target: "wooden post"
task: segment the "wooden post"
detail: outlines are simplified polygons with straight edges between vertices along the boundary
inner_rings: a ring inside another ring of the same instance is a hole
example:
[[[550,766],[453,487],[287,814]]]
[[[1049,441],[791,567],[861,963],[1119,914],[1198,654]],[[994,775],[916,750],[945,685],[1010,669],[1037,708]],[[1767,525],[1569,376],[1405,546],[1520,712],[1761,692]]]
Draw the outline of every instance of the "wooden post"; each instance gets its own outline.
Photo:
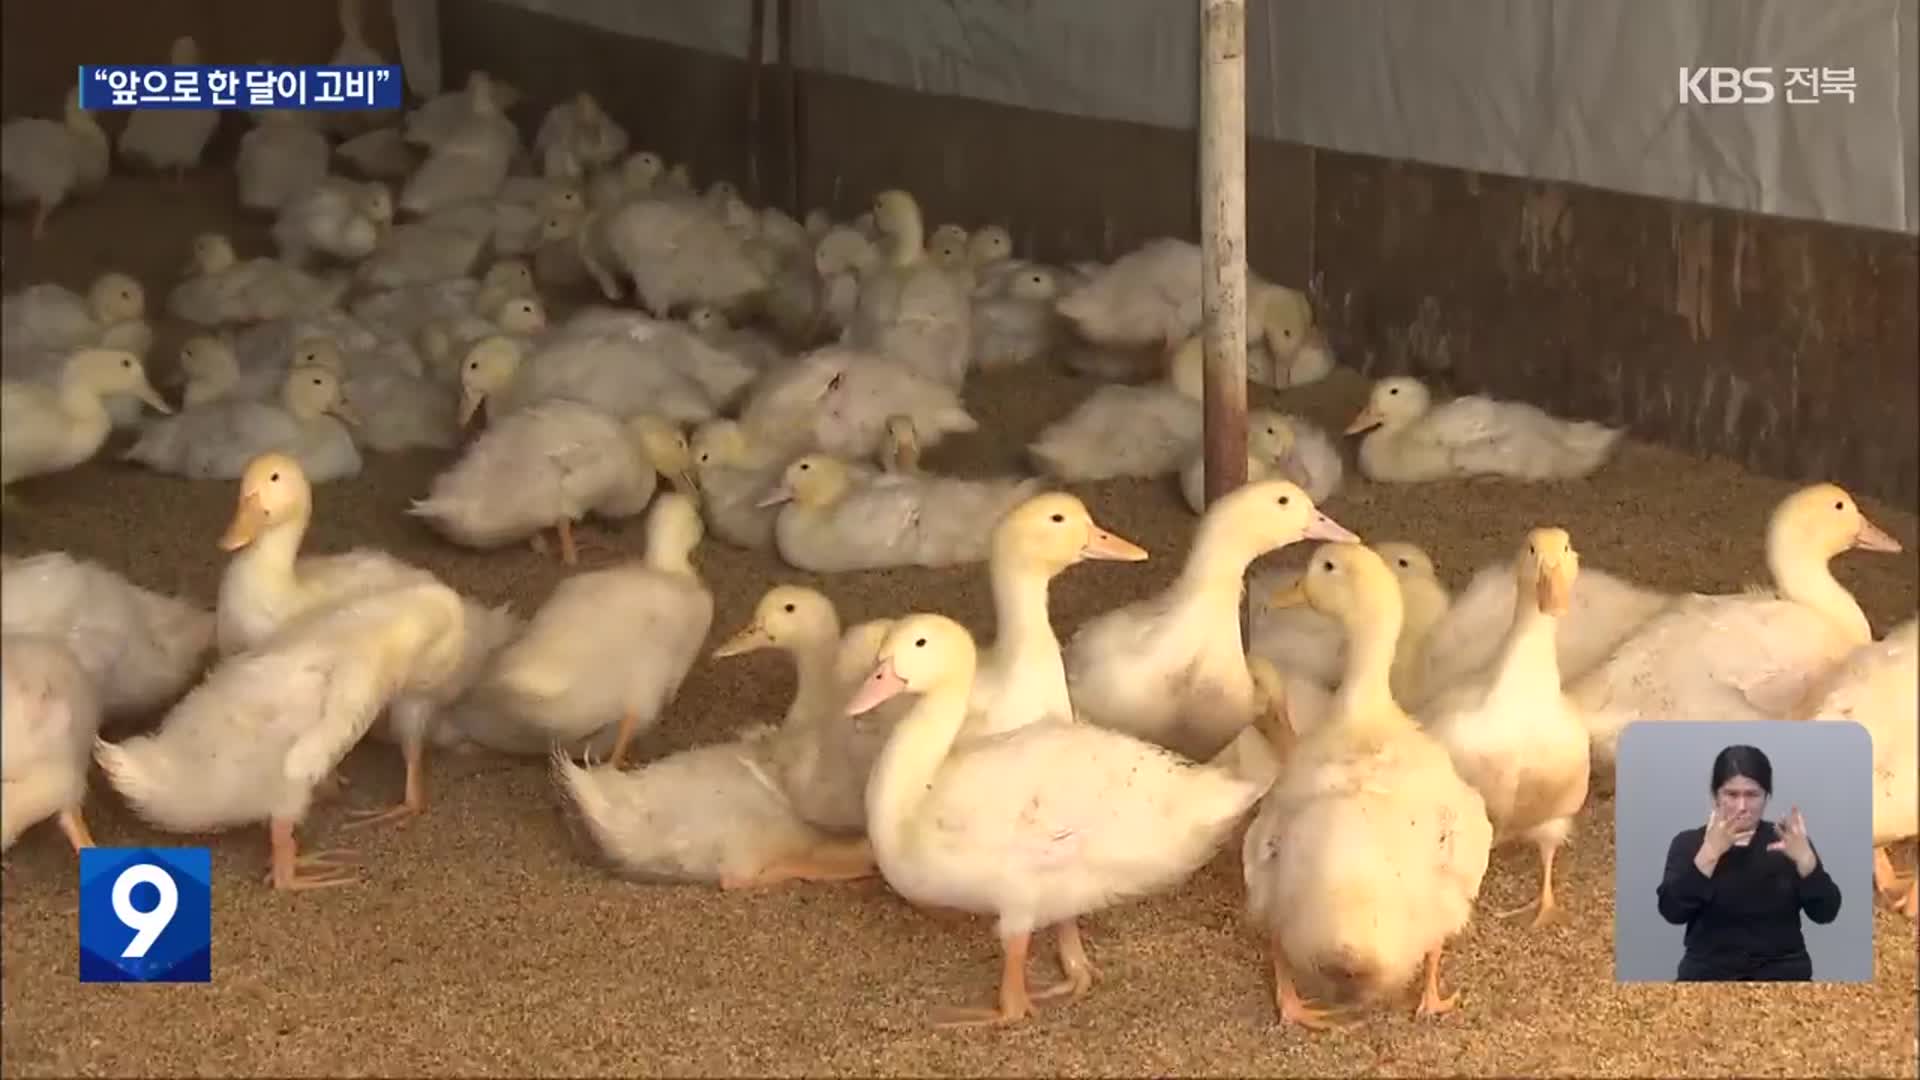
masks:
[[[1204,479],[1207,504],[1246,482],[1247,271],[1245,245],[1245,0],[1200,0],[1203,47],[1200,102],[1199,185],[1203,258],[1204,442]]]
[[[764,56],[765,0],[750,0],[750,33],[747,56],[748,64],[747,139],[747,198],[757,207],[765,202],[760,166],[762,96],[761,77]]]
[[[804,172],[800,131],[803,113],[802,89],[792,55],[793,37],[793,14],[791,0],[776,0],[777,61],[785,91],[787,108],[783,126],[785,167],[787,171],[787,212],[800,221],[809,208],[804,205]]]

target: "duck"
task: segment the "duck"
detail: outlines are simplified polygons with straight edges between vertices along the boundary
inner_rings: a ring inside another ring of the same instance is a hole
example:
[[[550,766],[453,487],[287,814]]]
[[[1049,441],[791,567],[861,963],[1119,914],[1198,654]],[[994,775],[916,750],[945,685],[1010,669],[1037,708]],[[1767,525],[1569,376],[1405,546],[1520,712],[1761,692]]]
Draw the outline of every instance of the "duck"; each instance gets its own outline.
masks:
[[[469,80],[464,110],[449,110],[446,126],[427,141],[428,155],[402,187],[397,206],[424,218],[459,205],[492,198],[506,181],[519,143],[518,133],[495,95],[492,81],[483,78]]]
[[[125,350],[86,348],[73,351],[64,362],[57,384],[9,380],[0,383],[0,497],[10,502],[14,496],[5,489],[19,479],[66,471],[92,458],[101,449],[112,429],[112,420],[104,401],[115,395],[130,395],[163,414],[174,411],[149,383],[139,357]]]
[[[632,340],[582,338],[538,347],[530,357],[527,346],[507,335],[491,335],[471,346],[461,369],[462,395],[457,419],[464,428],[484,404],[490,422],[528,405],[552,399],[572,400],[622,418],[646,411],[679,424],[696,424],[715,416],[715,405],[700,382],[672,368],[635,362],[641,346]]]
[[[625,153],[629,140],[628,133],[610,117],[590,93],[582,91],[571,101],[550,108],[536,132],[533,148],[541,163],[542,175],[551,178],[576,179],[613,163]]]
[[[1305,492],[1292,482],[1274,480],[1242,486],[1215,502],[1201,519],[1180,576],[1163,592],[1083,622],[1067,643],[1064,658],[1074,710],[1091,723],[1156,743],[1198,762],[1212,761],[1251,724],[1255,694],[1241,638],[1239,614],[1247,568],[1255,559],[1303,539],[1353,540],[1355,535],[1316,508]]]
[[[750,437],[793,457],[813,450],[845,459],[865,459],[879,454],[899,432],[889,426],[895,417],[906,417],[919,449],[932,449],[950,436],[978,431],[980,427],[954,388],[918,375],[903,366],[888,363],[870,353],[844,346],[826,346],[808,353],[764,376],[747,394],[737,416]]]
[[[380,245],[353,268],[357,280],[369,289],[388,290],[465,279],[483,256],[496,227],[495,210],[490,200],[457,203],[392,227],[383,237]]]
[[[145,320],[146,293],[139,281],[126,273],[111,271],[95,277],[84,296],[55,283],[38,283],[7,296],[0,308],[0,331],[7,354],[38,350],[69,350],[91,346],[124,349],[144,358],[152,344],[152,329]]]
[[[847,751],[857,720],[843,715],[852,688],[834,679],[840,631],[837,613],[823,594],[799,586],[781,585],[766,591],[756,605],[752,621],[712,652],[717,659],[773,647],[791,655],[798,675],[795,696],[780,727],[755,723],[724,741],[675,753],[632,771],[577,766],[560,750],[552,755],[552,769],[564,803],[582,823],[599,854],[622,876],[641,880],[709,883],[725,890],[763,888],[791,881],[840,881],[872,876],[876,870],[857,818],[849,834],[809,822],[796,796],[821,788],[851,790],[858,804],[876,745],[867,746],[864,756]]]
[[[355,181],[340,177],[329,177],[302,195],[283,203],[270,232],[280,256],[292,266],[306,266],[315,253],[350,262],[363,260],[379,248],[393,227],[394,206],[391,188],[379,181]]]
[[[914,904],[994,916],[1003,960],[997,1008],[957,1010],[939,1020],[942,1026],[1005,1025],[1024,1020],[1034,999],[1087,993],[1096,978],[1076,921],[1086,914],[1179,885],[1211,857],[1260,796],[1259,785],[1181,759],[1155,746],[1093,725],[1053,719],[1026,724],[995,738],[957,742],[966,722],[978,650],[967,628],[941,614],[911,613],[893,622],[847,711],[856,717],[903,694],[916,695],[911,708],[894,725],[872,769],[866,792],[868,836],[879,871],[892,889]],[[1025,973],[1032,934],[1054,926],[1063,982],[1030,994]]]
[[[1055,308],[1088,342],[1111,347],[1157,346],[1170,352],[1201,332],[1203,255],[1197,243],[1161,236],[1088,275],[1085,281],[1061,293]],[[1284,360],[1292,358],[1314,328],[1312,306],[1305,294],[1250,273],[1247,285],[1248,343]],[[1260,365],[1250,356],[1249,367],[1257,370]]]
[[[132,111],[120,135],[117,147],[120,159],[157,171],[169,171],[176,182],[182,180],[187,170],[197,166],[219,123],[221,113],[213,109],[136,109]],[[200,48],[192,36],[182,35],[174,39],[170,46],[168,64],[174,67],[194,67],[200,63]]]
[[[631,281],[637,303],[656,319],[667,319],[677,307],[711,306],[731,314],[741,310],[765,291],[771,278],[751,253],[749,241],[733,232],[714,211],[724,205],[725,188],[700,198],[654,196],[633,199],[604,212],[597,227],[602,236],[587,243],[584,252],[601,243],[607,252],[605,284],[613,284],[619,276]]]
[[[1304,573],[1304,566],[1256,577],[1249,591],[1262,599],[1251,611],[1249,656],[1271,663],[1277,675],[1286,676],[1295,690],[1283,693],[1294,725],[1313,720],[1314,711],[1305,705],[1292,678],[1301,678],[1329,692],[1336,689],[1345,666],[1346,641],[1344,628],[1338,620],[1314,610],[1294,588]],[[1431,556],[1420,546],[1400,540],[1369,545],[1386,563],[1400,588],[1403,608],[1402,631],[1396,645],[1390,681],[1396,700],[1403,701],[1417,678],[1434,629],[1450,611],[1451,600]],[[1299,602],[1281,605],[1271,601],[1275,596],[1290,596]]]
[[[342,399],[340,379],[331,369],[315,365],[289,368],[277,405],[243,399],[214,400],[148,426],[121,458],[155,470],[198,479],[238,479],[254,459],[263,453],[278,452],[297,459],[310,482],[327,483],[359,474],[363,458],[343,423],[358,424],[358,417]]]
[[[288,625],[313,612],[367,592],[418,584],[444,584],[434,575],[375,548],[358,548],[334,555],[298,555],[313,513],[313,487],[296,458],[269,452],[253,460],[242,475],[234,515],[218,546],[232,556],[221,578],[215,609],[215,647],[223,658],[257,649]],[[424,755],[427,744],[455,748],[465,741],[446,719],[446,709],[477,680],[485,663],[521,626],[510,606],[489,607],[469,598],[465,602],[460,661],[437,679],[423,680],[395,698],[386,721],[372,733],[399,746],[406,772],[404,800],[391,807],[353,811],[351,828],[401,820],[425,811]]]
[[[1305,490],[1318,506],[1337,492],[1344,474],[1344,465],[1337,449],[1321,430],[1302,418],[1270,409],[1255,409],[1247,413],[1247,481],[1252,482],[1272,477],[1291,480]],[[1205,512],[1205,448],[1192,454],[1180,474],[1180,489],[1187,506],[1195,515]]]
[[[929,258],[923,244],[921,209],[910,193],[895,188],[874,197],[873,218],[887,239],[886,254],[861,277],[857,304],[847,330],[847,344],[870,351],[938,383],[957,388],[963,384],[972,357],[971,283],[962,283]]]
[[[718,417],[696,427],[690,444],[701,508],[711,534],[731,545],[753,551],[773,552],[775,527],[780,508],[779,504],[763,506],[759,502],[780,483],[788,460],[751,437],[740,421]]]
[[[1569,611],[1573,584],[1578,575],[1579,554],[1564,527],[1531,529],[1513,567],[1518,595],[1522,597],[1492,669],[1483,677],[1448,688],[1419,710],[1416,721],[1446,748],[1460,777],[1479,791],[1494,832],[1494,845],[1521,841],[1534,845],[1541,863],[1541,882],[1536,899],[1523,907],[1495,914],[1503,918],[1534,910],[1536,928],[1553,918],[1558,910],[1553,889],[1553,866],[1558,849],[1565,844],[1589,791],[1590,753],[1587,725],[1562,688],[1554,640],[1557,624]]]
[[[874,239],[856,228],[835,225],[814,241],[813,266],[817,282],[812,320],[800,327],[795,339],[809,339],[820,336],[841,337],[851,325],[858,308],[863,279],[880,265],[881,253]]]
[[[1360,543],[1324,543],[1314,551],[1299,587],[1312,608],[1342,621],[1349,644],[1346,669],[1327,716],[1298,734],[1286,724],[1265,725],[1282,765],[1242,839],[1242,863],[1249,918],[1267,939],[1279,1019],[1309,1028],[1337,1027],[1336,1008],[1374,1002],[1408,984],[1424,961],[1425,977],[1417,1015],[1438,1015],[1457,1007],[1458,993],[1441,996],[1439,973],[1443,949],[1471,920],[1488,864],[1494,832],[1482,795],[1458,774],[1445,746],[1416,723],[1394,700],[1387,680],[1402,613],[1400,592],[1383,559]]]
[[[1426,638],[1428,645],[1404,682],[1396,682],[1396,693],[1410,707],[1418,708],[1428,696],[1486,669],[1493,661],[1501,643],[1503,629],[1511,624],[1519,591],[1511,564],[1497,561],[1478,570],[1454,598]],[[1582,565],[1574,581],[1568,613],[1558,621],[1555,634],[1556,666],[1564,683],[1571,685],[1609,657],[1623,641],[1678,598],[1672,593],[1654,589],[1599,568]]]
[[[1479,395],[1464,396],[1436,405],[1427,386],[1411,376],[1393,376],[1375,382],[1366,405],[1346,427],[1346,435],[1368,432],[1359,449],[1359,465],[1368,478],[1383,483],[1419,483],[1449,478],[1503,477],[1527,482],[1587,478],[1611,458],[1625,431],[1589,421],[1565,421],[1531,405]]]
[[[1003,516],[993,531],[988,574],[994,600],[996,633],[992,642],[979,655],[962,738],[991,737],[1034,722],[1048,720],[1073,721],[1075,715],[1060,644],[1050,621],[1048,591],[1053,577],[1084,561],[1143,562],[1150,558],[1147,550],[1097,524],[1083,501],[1068,492],[1048,491],[1034,495]]]
[[[0,629],[9,635],[41,636],[61,642],[87,678],[96,706],[107,720],[141,716],[175,702],[201,673],[214,641],[214,613],[176,596],[142,587],[110,568],[62,551],[45,551],[20,559],[7,559],[0,571]]]
[[[676,492],[658,496],[646,519],[645,558],[571,576],[561,582],[519,636],[502,649],[471,694],[459,721],[463,733],[476,742],[502,752],[546,754],[555,746],[572,755],[610,751],[607,763],[622,768],[632,739],[650,730],[676,695],[711,627],[714,598],[690,560],[704,532],[694,498]]]
[[[1065,416],[1044,428],[1027,448],[1027,455],[1038,472],[1063,482],[1081,482],[1122,477],[1154,477],[1178,472],[1199,448],[1203,431],[1204,357],[1197,338],[1170,354],[1163,379],[1149,385],[1102,385]]]
[[[463,600],[446,586],[428,580],[367,591],[302,613],[250,650],[227,657],[164,718],[158,731],[113,744],[96,738],[93,755],[111,785],[146,823],[169,832],[197,834],[265,821],[271,842],[269,881],[275,890],[297,891],[351,884],[360,879],[341,867],[345,852],[323,851],[300,856],[295,834],[311,807],[317,789],[395,699],[409,691],[440,684],[461,666],[465,652]]]
[[[0,766],[0,853],[10,849],[25,830],[53,818],[76,852],[95,846],[83,814],[94,741],[101,723],[101,708],[91,680],[67,647],[57,637],[7,630],[0,638]]]
[[[343,275],[322,278],[268,257],[240,260],[229,238],[223,234],[208,232],[195,237],[187,278],[173,288],[166,301],[169,312],[180,319],[205,327],[317,315],[334,307],[350,287],[352,281]]]
[[[4,198],[9,205],[31,203],[34,208],[30,235],[37,241],[45,236],[50,215],[73,193],[99,186],[109,172],[110,150],[109,138],[89,111],[81,108],[77,86],[67,92],[60,121],[41,117],[17,117],[0,126],[0,177],[4,182]]]
[[[237,179],[239,205],[251,210],[276,214],[288,201],[306,194],[327,178],[331,149],[324,133],[311,120],[313,114],[292,110],[275,109],[258,112],[254,126],[241,137],[234,166]]]
[[[979,562],[987,558],[992,527],[1007,511],[1039,490],[1038,478],[976,479],[899,473],[882,475],[855,468],[833,456],[814,452],[796,459],[786,467],[780,483],[757,500],[760,505],[782,505],[775,524],[775,547],[783,561],[797,569],[818,573],[840,573],[903,566],[941,567]]]
[[[397,365],[382,365],[376,357],[396,352],[387,342],[372,356],[363,356],[355,372],[337,342],[328,336],[303,338],[296,343],[292,363],[296,368],[318,366],[333,372],[340,385],[340,401],[353,426],[353,442],[376,453],[398,453],[417,448],[448,450],[458,446],[457,395],[452,387],[428,375]]]
[[[1903,546],[1864,515],[1853,496],[1835,483],[1806,485],[1780,500],[1769,519],[1765,553],[1775,588],[1732,595],[1693,595],[1681,598],[1636,629],[1602,662],[1567,688],[1590,723],[1594,765],[1610,780],[1621,729],[1635,721],[1664,721],[1682,717],[1728,721],[1781,719],[1807,695],[1813,683],[1855,649],[1872,641],[1871,626],[1853,596],[1834,579],[1828,561],[1849,549],[1898,554]]]
[[[1909,618],[1880,640],[1857,647],[1816,681],[1791,715],[1792,719],[1861,724],[1871,735],[1873,761],[1874,888],[1909,919],[1920,919],[1920,886],[1913,877],[1902,882],[1888,856],[1888,846],[1920,835],[1920,619]]]
[[[469,548],[488,549],[527,539],[537,553],[547,550],[539,532],[550,528],[556,531],[561,562],[569,567],[578,563],[577,522],[588,513],[615,520],[640,515],[653,500],[660,476],[669,477],[684,492],[696,492],[686,434],[663,418],[639,413],[622,421],[587,405],[556,399],[535,404],[511,413],[476,438],[457,463],[435,478],[426,497],[413,501],[407,510],[446,538]]]
[[[1029,266],[1007,275],[1004,291],[984,297],[976,296],[972,303],[971,366],[974,370],[991,371],[1025,364],[1044,356],[1058,340],[1058,317],[1052,307],[1058,292],[1057,279],[1046,267]]]

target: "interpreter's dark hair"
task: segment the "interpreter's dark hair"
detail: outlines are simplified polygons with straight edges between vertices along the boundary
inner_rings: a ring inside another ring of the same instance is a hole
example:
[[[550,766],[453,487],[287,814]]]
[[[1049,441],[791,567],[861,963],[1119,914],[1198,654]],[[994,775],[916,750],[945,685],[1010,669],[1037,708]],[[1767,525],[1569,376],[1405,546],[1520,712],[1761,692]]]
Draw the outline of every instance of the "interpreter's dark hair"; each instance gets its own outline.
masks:
[[[1772,767],[1769,759],[1764,752],[1753,745],[1727,745],[1714,759],[1711,775],[1710,793],[1716,793],[1728,781],[1737,777],[1743,777],[1753,780],[1768,796],[1772,794]]]

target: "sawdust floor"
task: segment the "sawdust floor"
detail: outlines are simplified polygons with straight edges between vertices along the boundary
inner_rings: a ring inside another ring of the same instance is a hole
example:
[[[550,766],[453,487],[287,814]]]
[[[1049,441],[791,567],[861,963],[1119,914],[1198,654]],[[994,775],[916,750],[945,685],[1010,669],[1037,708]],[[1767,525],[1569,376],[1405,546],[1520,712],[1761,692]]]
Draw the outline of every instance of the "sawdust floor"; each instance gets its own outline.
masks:
[[[102,986],[77,983],[74,856],[51,826],[34,829],[10,854],[4,909],[4,1071],[8,1076],[99,1074],[1094,1074],[1915,1075],[1915,929],[1885,910],[1875,916],[1878,960],[1873,984],[1753,989],[1615,985],[1612,979],[1612,802],[1590,804],[1557,871],[1567,919],[1542,931],[1483,917],[1447,952],[1445,980],[1464,989],[1463,1008],[1435,1022],[1396,1007],[1352,1032],[1314,1036],[1276,1026],[1265,957],[1243,919],[1236,845],[1179,892],[1089,919],[1090,949],[1105,977],[1090,996],[1009,1031],[938,1032],[925,1023],[929,1005],[990,1000],[998,959],[988,924],[948,925],[916,916],[877,882],[742,895],[618,883],[581,861],[562,826],[541,763],[451,758],[432,763],[430,813],[404,826],[352,838],[368,862],[360,887],[286,896],[263,887],[264,829],[215,837],[215,982],[201,986]],[[1455,585],[1538,523],[1568,526],[1588,562],[1663,587],[1721,591],[1764,579],[1760,536],[1768,510],[1790,485],[1637,444],[1593,482],[1531,487],[1487,482],[1387,491],[1356,482],[1329,502],[1334,516],[1370,539],[1408,538],[1428,547]],[[142,584],[212,601],[233,485],[167,479],[97,463],[58,480],[20,485],[33,514],[5,526],[7,552],[66,549],[120,569]],[[34,246],[16,218],[6,222],[6,289],[49,278],[77,286],[106,265],[141,274],[159,304],[195,230],[220,223],[257,244],[259,228],[232,225],[227,178],[205,176],[183,187],[123,181],[58,218],[50,240]],[[559,567],[520,548],[484,555],[444,545],[401,512],[445,460],[421,455],[373,461],[360,479],[321,489],[311,551],[375,544],[432,569],[458,588],[531,611],[560,578]],[[716,597],[715,640],[742,624],[761,591],[778,580],[823,584],[849,621],[914,609],[944,611],[986,632],[991,602],[980,569],[859,574],[823,581],[711,544],[698,557]],[[1113,482],[1082,491],[1101,521],[1155,553],[1147,564],[1079,567],[1057,581],[1052,594],[1060,628],[1157,588],[1178,568],[1193,522],[1169,485]],[[771,654],[699,664],[646,750],[655,754],[716,739],[745,722],[777,718],[791,689],[790,671]],[[1022,442],[1088,389],[1068,376],[1025,374],[979,380],[968,399],[992,430],[929,455],[934,468],[978,473],[1015,467]],[[1850,554],[1836,568],[1881,631],[1916,608],[1914,558]],[[391,748],[371,744],[350,757],[351,802],[398,797],[400,765]],[[106,844],[179,843],[136,822],[98,780],[88,810],[95,835]],[[1530,852],[1497,853],[1482,896],[1493,910],[1523,903],[1537,882]],[[1287,404],[1329,425],[1350,416],[1365,388],[1350,375],[1298,393]],[[1920,536],[1913,514],[1868,502],[1868,511],[1911,550]],[[317,810],[306,831],[324,845],[339,822],[339,804]],[[637,549],[637,524],[613,535]]]

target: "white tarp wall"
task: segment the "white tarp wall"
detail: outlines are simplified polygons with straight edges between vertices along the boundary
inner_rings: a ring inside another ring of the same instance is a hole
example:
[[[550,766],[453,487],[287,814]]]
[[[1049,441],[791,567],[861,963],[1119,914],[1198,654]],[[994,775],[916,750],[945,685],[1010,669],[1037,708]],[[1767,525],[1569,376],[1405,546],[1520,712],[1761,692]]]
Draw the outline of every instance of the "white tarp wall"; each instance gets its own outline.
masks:
[[[1339,150],[1909,233],[1920,232],[1920,0],[1248,0],[1248,123],[1250,135]],[[833,0],[795,5],[795,64],[912,90],[1189,130],[1197,117],[1198,0]],[[738,57],[745,55],[751,1],[500,0],[606,30]],[[1765,104],[1683,102],[1679,69],[1707,66],[1772,67],[1773,102]],[[1852,100],[1829,92],[1806,104],[1787,100],[1812,94],[1789,69],[1852,73]]]

